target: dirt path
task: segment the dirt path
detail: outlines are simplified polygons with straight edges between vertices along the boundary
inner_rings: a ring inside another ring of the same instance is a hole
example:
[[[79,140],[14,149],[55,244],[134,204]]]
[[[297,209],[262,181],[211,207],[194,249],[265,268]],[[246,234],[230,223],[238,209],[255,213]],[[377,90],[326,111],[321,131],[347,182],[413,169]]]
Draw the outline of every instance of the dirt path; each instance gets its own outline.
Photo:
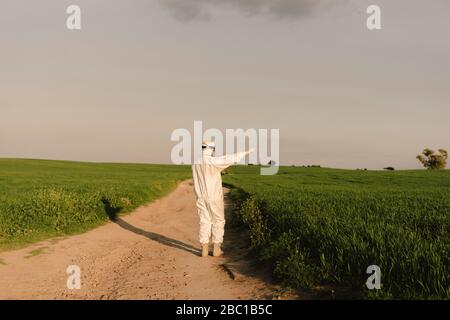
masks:
[[[146,206],[140,207],[134,212],[117,220],[83,234],[60,239],[53,239],[18,250],[0,253],[0,299],[255,299],[260,298],[265,299],[279,296],[279,287],[267,283],[263,275],[256,276],[256,272],[244,257],[245,249],[240,246],[243,235],[232,230],[226,230],[227,241],[224,245],[226,256],[219,258],[200,258],[197,240],[198,224],[193,191],[191,182],[187,181],[181,183],[171,194]],[[68,289],[66,283],[69,276],[66,272],[68,265],[78,265],[81,270],[81,289]]]

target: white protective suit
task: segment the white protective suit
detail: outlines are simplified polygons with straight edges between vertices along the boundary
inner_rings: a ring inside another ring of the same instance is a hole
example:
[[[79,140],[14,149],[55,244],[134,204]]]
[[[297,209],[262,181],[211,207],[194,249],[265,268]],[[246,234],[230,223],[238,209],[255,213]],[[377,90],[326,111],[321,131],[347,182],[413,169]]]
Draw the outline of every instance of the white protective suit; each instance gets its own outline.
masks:
[[[212,149],[204,149],[200,163],[192,165],[194,188],[197,199],[197,205],[200,222],[199,238],[200,244],[208,244],[212,234],[212,243],[222,243],[223,241],[225,220],[224,215],[224,200],[222,186],[221,171],[244,158],[249,152],[240,152],[236,154],[218,157],[214,157]]]

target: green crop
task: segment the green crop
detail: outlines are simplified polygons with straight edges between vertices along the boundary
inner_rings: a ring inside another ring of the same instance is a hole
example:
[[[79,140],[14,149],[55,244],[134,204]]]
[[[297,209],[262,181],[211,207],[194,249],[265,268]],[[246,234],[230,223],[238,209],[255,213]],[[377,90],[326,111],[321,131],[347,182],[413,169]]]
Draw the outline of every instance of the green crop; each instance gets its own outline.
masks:
[[[359,296],[373,298],[450,298],[450,171],[439,171],[419,170],[386,172],[282,167],[276,176],[260,176],[258,167],[239,167],[233,168],[224,178],[224,182],[235,187],[231,193],[232,199],[239,202],[238,216],[249,229],[252,245],[262,259],[272,265],[275,275],[291,286],[301,289],[322,285],[331,285],[350,288]],[[365,284],[367,277],[366,270],[369,265],[378,265],[381,269],[382,290],[368,290]]]
[[[129,212],[138,206],[162,196],[174,188],[179,181],[190,177],[190,167],[184,166],[134,164],[113,164],[34,160],[0,159],[0,249],[9,248],[55,236],[59,236],[82,232],[99,225],[108,220],[108,216],[105,208],[106,204],[119,213]]]

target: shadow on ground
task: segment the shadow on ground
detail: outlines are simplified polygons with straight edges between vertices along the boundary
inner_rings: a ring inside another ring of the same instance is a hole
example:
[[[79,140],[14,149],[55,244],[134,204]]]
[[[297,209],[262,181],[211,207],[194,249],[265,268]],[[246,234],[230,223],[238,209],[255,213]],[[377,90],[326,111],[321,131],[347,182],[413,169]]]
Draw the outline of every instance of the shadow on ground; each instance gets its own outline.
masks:
[[[104,209],[109,219],[114,223],[126,230],[145,237],[149,239],[160,243],[164,245],[186,251],[191,253],[197,256],[201,256],[201,253],[199,249],[192,246],[181,241],[167,237],[163,235],[156,233],[144,230],[134,226],[125,221],[118,216],[119,212],[123,209],[120,207],[116,207],[112,206],[109,200],[104,198],[101,200],[104,206]]]

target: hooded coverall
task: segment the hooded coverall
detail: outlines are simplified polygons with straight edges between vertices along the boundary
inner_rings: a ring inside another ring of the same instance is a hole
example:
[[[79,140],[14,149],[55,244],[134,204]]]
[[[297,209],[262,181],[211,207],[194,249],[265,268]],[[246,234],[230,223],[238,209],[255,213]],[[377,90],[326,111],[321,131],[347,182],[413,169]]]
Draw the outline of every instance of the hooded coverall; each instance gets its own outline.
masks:
[[[197,208],[200,221],[199,240],[201,244],[208,244],[211,236],[213,243],[222,243],[223,240],[225,220],[224,215],[224,200],[222,186],[221,171],[244,158],[250,152],[240,152],[236,154],[219,157],[215,157],[208,153],[204,152],[200,163],[192,165],[194,188],[197,199]]]

